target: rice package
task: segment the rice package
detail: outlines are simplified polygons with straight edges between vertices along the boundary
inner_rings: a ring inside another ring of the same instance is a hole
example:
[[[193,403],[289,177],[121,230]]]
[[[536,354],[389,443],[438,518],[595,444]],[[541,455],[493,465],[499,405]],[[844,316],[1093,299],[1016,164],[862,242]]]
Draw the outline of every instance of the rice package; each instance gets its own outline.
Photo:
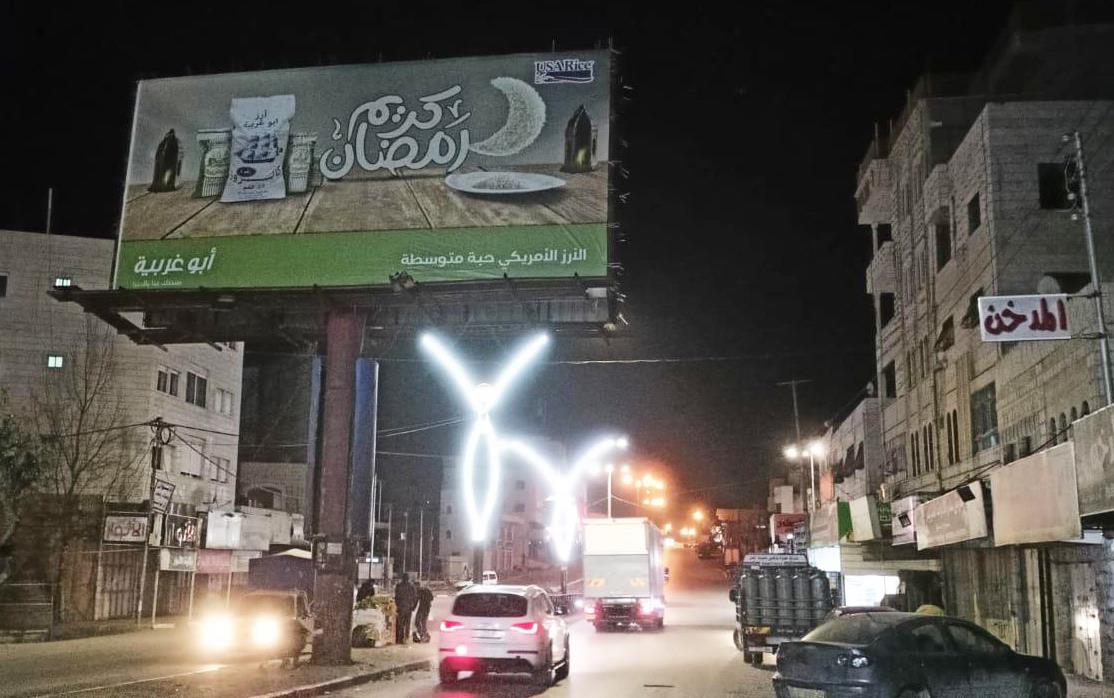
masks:
[[[232,99],[230,111],[233,123],[229,171],[221,199],[222,203],[273,199],[282,199],[287,195],[283,172],[291,120],[295,112],[295,97],[291,95],[276,96]]]

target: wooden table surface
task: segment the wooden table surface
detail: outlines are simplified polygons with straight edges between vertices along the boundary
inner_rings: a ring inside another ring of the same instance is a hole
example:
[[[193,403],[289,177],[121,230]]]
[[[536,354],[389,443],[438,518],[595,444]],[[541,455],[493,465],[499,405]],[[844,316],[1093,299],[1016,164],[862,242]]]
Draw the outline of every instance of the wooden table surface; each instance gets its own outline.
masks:
[[[573,174],[559,172],[559,165],[519,166],[513,170],[551,174],[567,181],[561,189],[525,194],[489,196],[464,194],[445,186],[443,172],[419,172],[396,178],[384,173],[361,179],[333,180],[300,194],[288,194],[285,199],[254,202],[220,203],[219,197],[193,198],[194,182],[183,182],[175,192],[149,193],[146,185],[128,186],[123,235],[124,241],[235,235],[276,234],[548,224],[601,223],[607,220],[607,164],[601,164],[593,173]]]

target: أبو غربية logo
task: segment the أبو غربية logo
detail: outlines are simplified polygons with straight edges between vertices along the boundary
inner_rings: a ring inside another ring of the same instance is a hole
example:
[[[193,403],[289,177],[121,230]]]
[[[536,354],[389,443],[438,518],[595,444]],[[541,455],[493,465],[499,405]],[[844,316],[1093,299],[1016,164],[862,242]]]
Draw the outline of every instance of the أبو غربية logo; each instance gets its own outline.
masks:
[[[590,83],[594,81],[594,60],[569,59],[542,60],[534,61],[534,84],[581,83]]]

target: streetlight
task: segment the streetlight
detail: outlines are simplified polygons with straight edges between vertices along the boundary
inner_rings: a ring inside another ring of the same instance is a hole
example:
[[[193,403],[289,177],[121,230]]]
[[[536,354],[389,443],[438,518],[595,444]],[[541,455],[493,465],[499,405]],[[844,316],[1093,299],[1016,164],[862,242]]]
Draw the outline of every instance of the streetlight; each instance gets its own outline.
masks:
[[[809,512],[814,511],[816,502],[816,473],[815,458],[824,454],[824,444],[819,440],[814,440],[802,448],[792,445],[786,447],[783,453],[788,460],[794,461],[806,454],[808,455],[810,468],[811,493],[809,499]]]
[[[698,522],[703,521],[705,516],[704,512],[701,510],[695,510],[692,515],[693,519]]]

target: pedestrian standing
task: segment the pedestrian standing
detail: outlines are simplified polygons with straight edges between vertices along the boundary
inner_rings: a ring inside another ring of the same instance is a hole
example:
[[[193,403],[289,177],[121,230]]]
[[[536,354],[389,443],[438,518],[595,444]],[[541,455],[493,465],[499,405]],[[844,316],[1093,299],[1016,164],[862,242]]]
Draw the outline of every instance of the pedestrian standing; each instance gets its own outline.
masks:
[[[411,618],[418,601],[418,594],[414,584],[410,581],[408,573],[404,572],[400,581],[395,590],[395,601],[397,609],[396,636],[396,644],[409,644],[410,640]]]
[[[432,603],[434,596],[427,584],[422,584],[418,591],[418,595],[417,608],[415,618],[415,638],[417,642],[426,643],[430,641],[430,637],[427,625]]]

